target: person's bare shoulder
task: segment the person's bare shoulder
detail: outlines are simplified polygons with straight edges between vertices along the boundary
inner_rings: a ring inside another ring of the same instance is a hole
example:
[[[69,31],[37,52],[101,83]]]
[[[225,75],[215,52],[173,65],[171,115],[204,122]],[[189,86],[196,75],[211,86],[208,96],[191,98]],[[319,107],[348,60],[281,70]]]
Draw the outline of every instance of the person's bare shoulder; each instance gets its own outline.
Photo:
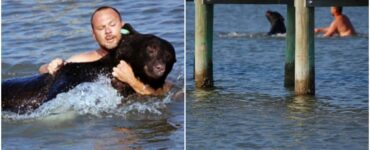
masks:
[[[98,53],[95,51],[87,51],[89,52],[85,52],[80,54],[75,55],[71,57],[66,60],[68,62],[89,62],[97,60],[101,58],[100,54],[99,56]]]
[[[345,21],[347,17],[343,15],[341,15],[335,18],[336,21],[341,23]]]

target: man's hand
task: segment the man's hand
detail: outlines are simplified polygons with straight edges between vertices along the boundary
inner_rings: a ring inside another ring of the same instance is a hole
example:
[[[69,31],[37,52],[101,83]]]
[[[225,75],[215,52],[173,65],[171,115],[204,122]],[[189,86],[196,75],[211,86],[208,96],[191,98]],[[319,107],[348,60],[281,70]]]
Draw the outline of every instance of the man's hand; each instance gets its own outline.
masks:
[[[316,33],[326,33],[329,28],[330,27],[326,27],[324,28],[315,28],[314,31]]]
[[[131,66],[124,61],[119,61],[121,62],[117,65],[118,66],[113,68],[113,72],[112,75],[121,81],[127,83],[131,85],[136,79],[132,70]]]
[[[119,61],[121,62],[117,65],[118,66],[113,68],[113,72],[112,75],[119,80],[128,84],[138,93],[142,95],[154,95],[158,96],[163,95],[169,91],[172,87],[172,84],[166,82],[164,86],[163,87],[156,90],[155,90],[149,86],[145,85],[135,77],[132,69],[131,66],[124,61]]]
[[[112,75],[122,82],[124,82],[128,84],[138,93],[142,95],[152,95],[154,92],[155,91],[151,88],[145,85],[141,82],[135,77],[133,72],[131,66],[124,61],[119,61],[121,62],[117,65],[118,66],[113,68],[113,72]]]
[[[56,75],[55,74],[60,68],[66,64],[66,63],[63,59],[59,58],[55,58],[57,59],[52,60],[47,66],[48,73],[52,75]]]

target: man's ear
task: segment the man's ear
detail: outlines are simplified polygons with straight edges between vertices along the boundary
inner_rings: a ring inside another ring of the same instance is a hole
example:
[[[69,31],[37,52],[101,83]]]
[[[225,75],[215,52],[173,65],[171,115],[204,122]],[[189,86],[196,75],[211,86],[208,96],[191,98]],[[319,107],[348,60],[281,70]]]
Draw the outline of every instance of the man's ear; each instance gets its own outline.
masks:
[[[121,29],[124,25],[125,23],[122,19],[120,23],[121,25]]]

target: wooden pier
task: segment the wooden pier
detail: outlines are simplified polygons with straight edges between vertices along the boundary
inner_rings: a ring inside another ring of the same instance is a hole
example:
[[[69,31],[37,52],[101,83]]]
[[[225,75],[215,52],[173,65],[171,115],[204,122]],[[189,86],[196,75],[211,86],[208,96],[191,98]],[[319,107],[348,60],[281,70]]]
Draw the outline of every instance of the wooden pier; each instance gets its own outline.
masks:
[[[368,0],[195,0],[195,73],[196,88],[208,88],[213,87],[213,64],[212,59],[213,37],[213,5],[218,4],[281,4],[287,6],[287,25],[285,59],[285,73],[284,86],[289,87],[294,87],[296,95],[315,95],[315,82],[314,37],[314,8],[317,7],[342,6],[368,6]]]

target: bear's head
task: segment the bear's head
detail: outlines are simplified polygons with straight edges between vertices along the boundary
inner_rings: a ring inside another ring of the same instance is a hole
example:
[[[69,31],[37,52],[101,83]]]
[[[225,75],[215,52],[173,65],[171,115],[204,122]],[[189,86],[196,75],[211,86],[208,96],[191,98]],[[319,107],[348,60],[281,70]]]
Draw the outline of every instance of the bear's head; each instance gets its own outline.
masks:
[[[152,88],[157,89],[163,86],[166,78],[172,69],[176,59],[175,51],[172,45],[167,41],[156,36],[149,34],[134,34],[130,35],[124,36],[121,42],[116,50],[116,60],[124,60],[131,65],[133,71],[136,77],[144,83],[150,85]]]
[[[285,27],[284,20],[283,16],[279,13],[275,11],[267,11],[266,14],[266,16],[271,25],[270,31],[266,34],[271,35],[276,34],[278,33],[282,33],[280,34],[286,33],[286,29]]]
[[[266,13],[266,16],[270,23],[273,24],[277,22],[284,22],[284,17],[279,13],[275,11],[271,11],[269,9]]]

